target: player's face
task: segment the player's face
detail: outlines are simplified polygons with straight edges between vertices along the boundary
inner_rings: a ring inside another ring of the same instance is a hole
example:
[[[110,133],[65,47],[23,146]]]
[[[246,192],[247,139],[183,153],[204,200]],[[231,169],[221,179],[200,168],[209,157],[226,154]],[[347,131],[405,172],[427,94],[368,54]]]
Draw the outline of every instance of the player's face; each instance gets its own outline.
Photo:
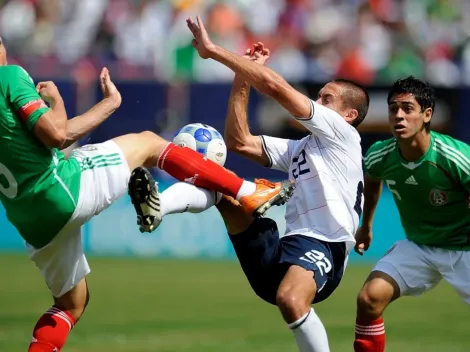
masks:
[[[388,109],[389,121],[394,137],[401,139],[407,139],[412,138],[425,130],[425,123],[430,121],[432,115],[432,111],[431,107],[423,111],[420,105],[416,100],[413,94],[409,94],[405,93],[396,95],[391,98]]]
[[[3,44],[3,41],[1,37],[0,38],[0,65],[3,66],[7,65],[6,49],[5,48]]]
[[[331,109],[336,112],[340,115],[348,122],[353,121],[357,116],[357,111],[353,109],[348,108],[344,108],[344,103],[342,97],[343,92],[344,88],[340,85],[332,82],[328,83],[319,91],[317,100],[315,101],[319,104]]]

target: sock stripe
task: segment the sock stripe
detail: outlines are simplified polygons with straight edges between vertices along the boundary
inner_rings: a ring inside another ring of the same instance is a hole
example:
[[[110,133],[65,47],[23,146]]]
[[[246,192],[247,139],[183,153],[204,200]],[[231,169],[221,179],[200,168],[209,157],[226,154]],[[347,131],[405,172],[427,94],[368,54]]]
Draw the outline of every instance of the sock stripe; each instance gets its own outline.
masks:
[[[384,328],[384,324],[373,325],[369,326],[360,325],[356,324],[355,326],[360,329],[367,330],[373,330],[382,329]]]
[[[385,334],[385,330],[376,332],[362,332],[355,330],[356,334],[364,336],[376,336],[383,335]]]
[[[288,324],[288,327],[293,330],[299,327],[307,320],[310,315],[310,314],[312,311],[312,309],[302,317],[296,321],[292,323]]]
[[[69,314],[57,308],[53,307],[52,307],[44,314],[49,314],[57,317],[62,319],[62,320],[66,321],[69,326],[70,330],[72,329],[75,323],[75,322],[72,316]]]
[[[174,144],[170,142],[170,143],[167,144],[161,153],[159,158],[158,159],[157,163],[157,167],[163,170],[164,162],[167,155],[171,149],[175,146]]]

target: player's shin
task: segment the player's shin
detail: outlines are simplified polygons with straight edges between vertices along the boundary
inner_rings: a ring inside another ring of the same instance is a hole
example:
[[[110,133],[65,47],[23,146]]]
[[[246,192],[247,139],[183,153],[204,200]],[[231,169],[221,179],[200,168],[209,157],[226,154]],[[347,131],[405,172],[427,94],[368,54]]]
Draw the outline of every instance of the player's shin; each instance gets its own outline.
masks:
[[[382,317],[374,320],[364,320],[356,319],[355,333],[354,350],[356,352],[385,352],[385,335],[384,322]]]
[[[312,307],[309,312],[296,321],[287,326],[292,330],[299,350],[299,352],[330,352],[327,334],[324,326],[317,314]]]
[[[159,168],[164,170],[177,179],[206,189],[214,190],[223,194],[239,199],[244,196],[254,193],[256,189],[255,183],[245,181],[223,167],[209,160],[199,153],[189,148],[185,148],[177,146],[170,142],[160,155],[157,165]]]
[[[33,334],[32,341],[27,352],[57,352],[61,350],[66,341],[68,335],[76,322],[72,315],[66,311],[63,311],[54,306],[53,306],[39,319],[34,329]]]
[[[160,194],[160,201],[161,209],[160,209],[162,217],[169,214],[188,212],[194,213],[198,213],[202,212],[216,204],[220,201],[221,197],[220,193],[202,188],[183,182],[179,182],[171,186]]]

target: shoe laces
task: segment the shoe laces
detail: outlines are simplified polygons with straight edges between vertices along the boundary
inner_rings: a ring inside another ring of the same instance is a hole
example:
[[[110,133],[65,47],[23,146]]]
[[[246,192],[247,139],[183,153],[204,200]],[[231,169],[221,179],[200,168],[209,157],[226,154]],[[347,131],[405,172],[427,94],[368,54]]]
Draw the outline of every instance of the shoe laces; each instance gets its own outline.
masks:
[[[255,179],[255,183],[257,184],[261,184],[266,186],[270,188],[275,188],[276,186],[276,184],[275,183],[265,179]]]

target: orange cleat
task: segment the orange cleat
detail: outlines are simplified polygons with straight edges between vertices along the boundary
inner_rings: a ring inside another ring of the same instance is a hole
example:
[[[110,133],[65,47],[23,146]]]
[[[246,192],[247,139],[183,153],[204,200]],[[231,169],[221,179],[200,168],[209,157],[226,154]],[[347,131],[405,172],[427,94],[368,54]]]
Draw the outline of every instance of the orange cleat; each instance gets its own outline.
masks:
[[[295,188],[295,183],[288,181],[274,183],[264,179],[255,179],[256,190],[253,194],[241,197],[239,201],[246,213],[255,217],[262,217],[270,207],[277,205],[281,205],[287,202],[292,195]]]

